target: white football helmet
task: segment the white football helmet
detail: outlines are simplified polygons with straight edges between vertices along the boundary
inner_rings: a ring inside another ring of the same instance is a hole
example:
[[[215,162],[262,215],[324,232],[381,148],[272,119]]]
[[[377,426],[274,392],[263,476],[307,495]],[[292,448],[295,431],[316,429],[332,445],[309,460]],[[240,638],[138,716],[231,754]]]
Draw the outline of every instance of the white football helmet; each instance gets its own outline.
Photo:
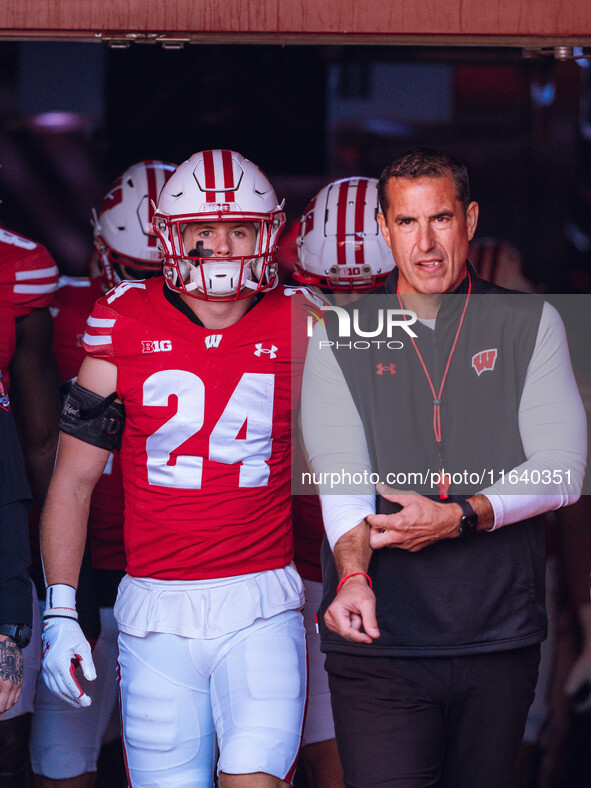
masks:
[[[312,285],[335,292],[354,291],[370,291],[383,282],[395,265],[392,254],[383,237],[377,222],[377,214],[380,210],[378,200],[377,179],[354,177],[335,181],[322,188],[309,204],[300,221],[300,230],[297,241],[299,263],[295,266],[294,277],[301,284]]]
[[[111,186],[103,200],[98,215],[93,211],[94,242],[100,259],[103,276],[109,289],[123,279],[145,278],[161,274],[162,254],[153,230],[152,221],[154,210],[160,191],[175,169],[175,164],[152,160],[137,163],[129,167]]]
[[[285,222],[285,215],[272,187],[264,173],[254,164],[235,151],[225,150],[209,150],[194,154],[178,168],[162,190],[153,221],[154,230],[160,239],[164,252],[163,270],[169,287],[198,299],[227,301],[250,297],[256,293],[272,289],[278,282],[276,256],[277,242]],[[251,256],[199,256],[197,250],[184,249],[183,232],[187,225],[199,222],[253,222],[256,230],[256,245]]]

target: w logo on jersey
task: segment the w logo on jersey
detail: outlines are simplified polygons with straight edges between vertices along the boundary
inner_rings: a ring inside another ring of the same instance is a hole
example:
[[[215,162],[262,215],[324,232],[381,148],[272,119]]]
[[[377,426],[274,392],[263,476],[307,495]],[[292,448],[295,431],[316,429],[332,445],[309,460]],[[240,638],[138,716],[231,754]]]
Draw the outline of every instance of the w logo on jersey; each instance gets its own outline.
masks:
[[[479,377],[484,371],[493,371],[497,356],[498,351],[495,347],[494,349],[488,349],[475,354],[472,358],[472,366]]]
[[[265,348],[262,343],[256,343],[255,348],[254,355],[260,357],[264,354],[268,355],[271,360],[277,357],[277,353],[278,347],[271,344],[271,348]]]
[[[223,335],[207,335],[204,340],[207,349],[220,347],[219,346]]]

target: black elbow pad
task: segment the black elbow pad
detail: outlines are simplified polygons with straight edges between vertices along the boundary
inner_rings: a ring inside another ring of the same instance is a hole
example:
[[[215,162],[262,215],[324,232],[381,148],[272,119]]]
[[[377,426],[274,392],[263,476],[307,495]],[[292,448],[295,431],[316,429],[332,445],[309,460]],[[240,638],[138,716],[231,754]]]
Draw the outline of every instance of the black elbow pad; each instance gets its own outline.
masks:
[[[117,396],[115,392],[104,398],[82,387],[74,382],[67,394],[64,402],[59,425],[62,431],[85,442],[110,451],[120,449],[125,420],[125,410],[123,404],[114,401]]]

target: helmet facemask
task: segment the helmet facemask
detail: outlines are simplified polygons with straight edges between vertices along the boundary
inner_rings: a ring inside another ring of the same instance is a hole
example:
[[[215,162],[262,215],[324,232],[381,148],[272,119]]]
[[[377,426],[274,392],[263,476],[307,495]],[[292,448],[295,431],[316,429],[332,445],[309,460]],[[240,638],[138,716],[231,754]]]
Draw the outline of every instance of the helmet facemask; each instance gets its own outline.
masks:
[[[207,225],[202,216],[166,217],[156,217],[154,227],[165,249],[164,274],[170,287],[200,300],[228,301],[251,297],[257,293],[272,289],[277,285],[278,281],[275,253],[277,238],[285,220],[282,212],[270,217],[246,218],[242,215],[224,215],[213,219],[211,223],[253,224],[255,229],[254,247],[247,255],[216,255],[214,249],[208,248],[207,239],[197,241],[188,249],[184,239],[185,228],[190,224]]]
[[[118,253],[113,249],[109,247],[100,234],[96,234],[94,243],[98,254],[100,267],[106,290],[114,288],[120,281],[153,278],[162,274],[162,257],[159,251],[155,250],[154,261],[142,260],[128,257]]]

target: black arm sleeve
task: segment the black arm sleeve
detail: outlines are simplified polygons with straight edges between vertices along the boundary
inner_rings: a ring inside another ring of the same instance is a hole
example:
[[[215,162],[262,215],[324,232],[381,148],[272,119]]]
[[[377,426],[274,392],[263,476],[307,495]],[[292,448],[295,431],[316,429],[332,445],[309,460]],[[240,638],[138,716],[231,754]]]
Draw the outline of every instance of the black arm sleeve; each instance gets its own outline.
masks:
[[[115,392],[105,398],[73,382],[65,399],[59,425],[61,430],[85,442],[110,451],[119,449],[121,445],[121,438],[125,422],[125,410],[123,404],[119,402],[115,402],[116,396]]]

